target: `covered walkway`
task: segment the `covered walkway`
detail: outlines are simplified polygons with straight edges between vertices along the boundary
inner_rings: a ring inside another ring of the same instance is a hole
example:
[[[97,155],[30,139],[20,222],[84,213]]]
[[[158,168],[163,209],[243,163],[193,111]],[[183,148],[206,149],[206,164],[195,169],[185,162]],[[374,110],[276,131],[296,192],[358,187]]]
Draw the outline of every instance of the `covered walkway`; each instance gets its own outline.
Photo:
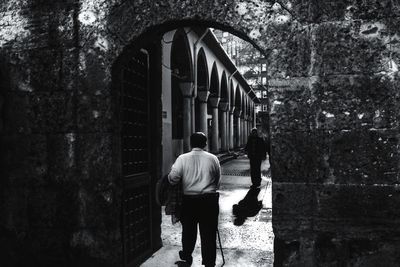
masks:
[[[269,172],[269,164],[268,160],[264,161],[262,168],[263,178],[261,189],[258,195],[258,200],[262,201],[262,208],[255,216],[249,217],[243,222],[237,220],[238,218],[232,214],[232,206],[237,203],[245,197],[249,189],[251,183],[249,165],[248,159],[243,155],[238,158],[222,165],[222,176],[220,192],[220,205],[219,228],[226,263],[224,266],[250,267],[263,266],[272,266],[273,262],[273,240],[272,223],[271,182]],[[143,267],[170,266],[177,266],[173,264],[179,259],[177,254],[181,247],[181,227],[180,222],[172,226],[170,217],[163,214],[162,221],[162,231],[163,247],[142,265]],[[201,266],[201,260],[199,235],[193,257],[193,267]],[[222,259],[220,250],[217,251],[217,266],[222,266]]]

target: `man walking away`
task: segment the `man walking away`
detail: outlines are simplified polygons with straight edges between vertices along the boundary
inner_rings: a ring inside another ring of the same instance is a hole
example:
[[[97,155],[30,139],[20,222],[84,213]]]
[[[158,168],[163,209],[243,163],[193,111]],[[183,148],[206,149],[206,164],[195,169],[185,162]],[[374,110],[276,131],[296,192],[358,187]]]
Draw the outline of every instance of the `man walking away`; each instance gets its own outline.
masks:
[[[266,155],[267,149],[266,144],[262,138],[258,136],[258,132],[256,128],[253,128],[248,138],[248,141],[245,148],[248,157],[250,161],[250,168],[252,185],[251,187],[255,188],[260,186],[261,182],[261,162],[266,159]]]
[[[193,260],[191,256],[195,246],[197,235],[197,225],[199,225],[201,245],[202,264],[208,267],[215,266],[216,254],[216,235],[218,223],[219,207],[218,201],[219,197],[217,190],[219,186],[221,172],[218,158],[214,155],[203,150],[207,143],[207,138],[202,132],[198,132],[191,135],[190,139],[192,151],[179,156],[174,163],[168,176],[170,184],[176,184],[182,180],[183,194],[183,198],[181,219],[182,227],[182,249],[179,253],[180,258],[185,261],[187,266],[191,265]]]

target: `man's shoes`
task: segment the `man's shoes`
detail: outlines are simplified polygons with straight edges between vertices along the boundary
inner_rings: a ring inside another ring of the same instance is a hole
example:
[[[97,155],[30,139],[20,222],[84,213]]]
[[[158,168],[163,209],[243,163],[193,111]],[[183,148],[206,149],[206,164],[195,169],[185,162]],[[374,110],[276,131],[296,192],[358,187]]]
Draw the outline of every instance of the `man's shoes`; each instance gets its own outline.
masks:
[[[175,264],[176,265],[179,267],[188,267],[192,265],[189,265],[186,261],[180,260],[181,261],[176,261]]]
[[[183,251],[179,251],[179,256],[182,261],[178,262],[186,265],[179,265],[178,263],[178,266],[191,266],[193,260],[192,256],[186,257],[185,256],[183,253]]]

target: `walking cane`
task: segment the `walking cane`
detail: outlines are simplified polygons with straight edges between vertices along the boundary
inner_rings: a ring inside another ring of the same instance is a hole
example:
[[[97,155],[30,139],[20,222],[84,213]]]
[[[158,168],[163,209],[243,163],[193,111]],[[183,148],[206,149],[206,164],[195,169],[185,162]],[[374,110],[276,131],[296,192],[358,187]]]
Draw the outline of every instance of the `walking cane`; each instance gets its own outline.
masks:
[[[218,229],[217,227],[217,232],[219,244],[221,252],[221,254],[223,262],[221,266],[221,267],[224,266],[225,262],[223,251],[222,245],[220,237],[220,234]]]

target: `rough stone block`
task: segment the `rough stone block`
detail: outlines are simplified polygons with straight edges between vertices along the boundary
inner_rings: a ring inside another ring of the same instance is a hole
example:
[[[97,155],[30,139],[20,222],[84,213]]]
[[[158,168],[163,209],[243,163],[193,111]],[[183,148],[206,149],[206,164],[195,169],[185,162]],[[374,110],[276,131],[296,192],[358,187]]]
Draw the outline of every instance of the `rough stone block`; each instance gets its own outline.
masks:
[[[18,51],[8,54],[7,59],[11,62],[9,72],[12,87],[6,89],[27,92],[50,92],[62,90],[75,89],[71,84],[74,80],[73,76],[78,73],[77,54],[78,50],[71,48],[66,48],[58,46],[52,49],[45,49],[41,48],[24,51]]]
[[[77,160],[77,168],[79,171],[79,179],[99,182],[102,181],[107,181],[111,183],[120,174],[118,163],[113,161],[114,158],[118,152],[114,149],[117,149],[113,134],[107,133],[100,133],[94,134],[79,134],[76,136]]]
[[[303,234],[302,237],[295,239],[284,237],[280,238],[275,236],[274,241],[274,266],[315,266],[314,253],[314,241],[312,236],[307,236]]]
[[[324,176],[323,169],[321,166],[321,160],[317,144],[320,140],[316,139],[314,134],[309,132],[294,132],[290,133],[280,133],[282,134],[273,133],[271,140],[271,156],[270,161],[272,178],[274,182],[285,182],[302,183],[312,182]]]
[[[315,187],[315,193],[316,201],[314,226],[316,230],[327,232],[335,232],[346,238],[358,238],[367,235],[371,236],[388,238],[395,236],[400,236],[400,232],[397,230],[399,217],[398,210],[400,207],[400,194],[397,186],[371,185],[321,185]]]
[[[367,22],[356,21],[352,22],[332,22],[320,24],[315,28],[315,40],[313,44],[313,64],[312,75],[327,75],[348,74],[377,73],[388,70],[387,65],[383,63],[388,60],[388,49],[387,42],[390,41],[388,34],[391,30],[386,28],[387,21],[373,22]]]
[[[63,229],[67,232],[77,227],[81,219],[80,209],[77,202],[78,194],[78,185],[73,181],[67,181],[69,182],[48,183],[44,186],[31,187],[28,189],[27,216],[30,228],[56,228]]]
[[[112,132],[119,128],[118,122],[115,115],[115,112],[119,112],[119,110],[114,110],[115,106],[112,101],[111,97],[108,95],[99,95],[79,94],[77,98],[78,105],[77,110],[77,125],[79,132]]]
[[[313,191],[312,185],[309,185],[301,183],[291,184],[293,183],[283,183],[273,182],[273,194],[272,198],[273,204],[273,218],[287,217],[296,218],[306,218],[311,216],[313,211],[313,204],[314,200]]]
[[[64,92],[60,92],[26,93],[8,92],[5,97],[4,116],[4,132],[11,133],[36,133],[69,132],[73,129],[74,125],[73,97],[72,93]]]
[[[76,144],[76,133],[67,133],[65,134],[53,134],[47,136],[47,155],[48,171],[47,175],[46,180],[56,183],[70,181],[72,181],[76,179],[77,152],[79,149]]]
[[[47,143],[46,136],[42,135],[4,135],[0,137],[1,151],[0,155],[1,165],[5,167],[0,169],[0,175],[3,182],[8,186],[24,187],[29,185],[42,184],[46,178],[48,168],[47,155]]]
[[[308,88],[309,79],[300,79],[298,80],[291,79],[287,80],[276,80],[270,82],[271,89],[269,91],[269,106],[270,120],[269,120],[271,132],[294,131],[309,131],[315,128],[316,119],[315,118],[315,107],[313,104],[313,97],[312,93]]]
[[[396,148],[398,141],[398,134],[397,130],[388,130],[362,129],[353,131],[345,130],[332,132],[328,131],[301,132],[274,134],[271,139],[271,171],[273,180],[279,182],[304,182],[338,184],[398,184],[399,167],[398,164],[399,154]]]
[[[312,95],[314,98],[313,104],[316,114],[315,113],[316,128],[326,130],[364,128],[392,128],[397,126],[397,120],[399,105],[399,94],[393,83],[381,75],[372,76],[358,75],[347,75],[343,76],[332,76],[324,77],[320,79],[312,85]]]
[[[377,1],[367,1],[345,0],[340,0],[338,1],[294,1],[293,6],[293,13],[295,13],[298,19],[305,21],[314,22],[330,21],[356,19],[368,19],[385,18],[389,15],[400,15],[400,6],[394,1],[389,0]]]
[[[280,78],[284,79],[290,77],[304,77],[309,75],[310,69],[312,68],[311,55],[312,57],[311,35],[310,28],[299,25],[294,23],[293,25],[269,25],[270,31],[267,38],[272,41],[268,45],[271,50],[268,59],[268,71],[269,77]]]
[[[323,142],[320,148],[325,170],[326,177],[322,178],[321,182],[351,184],[398,184],[399,167],[398,164],[399,158],[399,154],[397,150],[398,134],[398,130],[386,130],[364,129],[366,130],[343,131],[331,133],[321,132],[319,137]]]
[[[392,267],[398,266],[400,261],[400,257],[398,253],[400,246],[400,242],[397,240],[392,240],[388,239],[384,240],[378,240],[368,239],[360,239],[350,240],[347,242],[348,252],[348,257],[346,262],[348,266],[363,267],[385,266]]]

